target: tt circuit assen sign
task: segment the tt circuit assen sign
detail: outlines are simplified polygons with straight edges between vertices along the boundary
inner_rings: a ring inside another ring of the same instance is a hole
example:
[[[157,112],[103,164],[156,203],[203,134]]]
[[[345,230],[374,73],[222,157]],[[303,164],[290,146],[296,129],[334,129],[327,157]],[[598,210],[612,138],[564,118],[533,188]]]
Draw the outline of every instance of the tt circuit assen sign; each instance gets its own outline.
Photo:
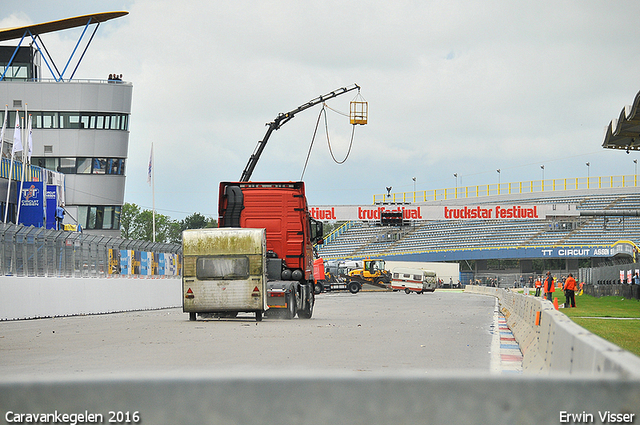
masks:
[[[490,204],[459,206],[401,205],[395,204],[394,205],[342,206],[314,206],[309,209],[312,217],[318,220],[329,221],[335,220],[339,221],[358,220],[367,221],[380,220],[383,213],[401,213],[404,220],[449,220],[530,219],[545,219],[549,216],[579,216],[573,204]]]

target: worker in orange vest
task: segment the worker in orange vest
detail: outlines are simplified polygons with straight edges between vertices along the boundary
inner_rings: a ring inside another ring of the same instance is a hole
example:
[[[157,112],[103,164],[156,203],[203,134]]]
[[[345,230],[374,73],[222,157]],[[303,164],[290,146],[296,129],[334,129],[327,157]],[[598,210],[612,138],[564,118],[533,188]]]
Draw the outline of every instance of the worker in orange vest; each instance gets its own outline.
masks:
[[[547,276],[544,282],[544,289],[547,300],[552,301],[553,301],[553,292],[555,292],[555,285],[553,277],[551,275],[550,271],[547,271]]]
[[[567,278],[565,282],[564,289],[566,301],[565,303],[565,307],[569,307],[569,302],[571,302],[571,307],[576,307],[575,300],[575,292],[577,288],[576,282],[571,273],[570,273]]]
[[[535,287],[536,289],[535,296],[538,297],[540,296],[542,286],[542,282],[540,281],[540,277],[538,277],[535,282]]]

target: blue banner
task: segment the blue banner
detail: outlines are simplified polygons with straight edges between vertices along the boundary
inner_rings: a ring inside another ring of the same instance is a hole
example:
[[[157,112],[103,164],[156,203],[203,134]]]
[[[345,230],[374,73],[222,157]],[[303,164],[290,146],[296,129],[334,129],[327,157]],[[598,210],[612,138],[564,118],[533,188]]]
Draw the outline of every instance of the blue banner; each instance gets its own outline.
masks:
[[[26,226],[43,227],[45,219],[45,200],[42,182],[24,182],[19,201],[20,203],[20,210],[19,223]]]
[[[57,186],[53,185],[46,185],[46,229],[56,229],[56,223],[55,216],[56,208],[58,204]]]
[[[149,275],[149,263],[148,252],[144,251],[143,251],[141,252],[140,253],[140,272],[138,272],[142,275]]]
[[[130,252],[132,251],[126,250],[120,250],[120,274],[124,275],[128,275],[132,274],[131,271],[131,259]]]
[[[513,248],[473,249],[430,252],[410,254],[399,254],[386,256],[385,259],[396,261],[424,261],[428,262],[488,259],[510,259],[565,258],[609,258],[619,255],[625,255],[636,259],[638,250],[634,243],[629,241],[619,241],[610,245],[586,245],[550,247],[527,247]]]
[[[158,254],[158,275],[165,275],[165,253],[162,253],[162,252]]]

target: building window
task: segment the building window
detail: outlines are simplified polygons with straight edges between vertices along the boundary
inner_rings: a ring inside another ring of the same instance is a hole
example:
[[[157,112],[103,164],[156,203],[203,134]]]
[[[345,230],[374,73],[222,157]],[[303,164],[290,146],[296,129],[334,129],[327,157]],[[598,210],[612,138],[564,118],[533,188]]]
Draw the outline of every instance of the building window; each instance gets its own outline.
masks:
[[[79,174],[91,174],[92,158],[77,158],[77,166],[76,173]]]
[[[85,129],[89,129],[90,127],[90,119],[95,117],[87,115],[81,115],[80,118],[80,128]]]
[[[78,222],[83,228],[93,230],[118,230],[120,227],[120,220],[121,206],[78,206]]]
[[[50,157],[32,157],[32,163],[40,167],[68,174],[98,174],[121,175],[125,175],[125,159],[121,158],[78,158],[68,157],[64,158]]]
[[[79,113],[59,113],[60,124],[58,128],[65,129],[80,129],[80,117]]]
[[[105,174],[106,170],[107,161],[106,158],[94,158],[93,161],[93,174]]]
[[[66,174],[75,174],[76,172],[76,158],[60,158],[60,164],[57,170],[56,171]]]
[[[57,113],[55,112],[43,112],[42,115],[42,119],[43,127],[41,128],[48,129],[53,129],[58,128],[57,123],[58,125],[58,120]]]
[[[82,112],[83,113],[71,112],[52,112],[28,111],[28,114],[32,116],[32,128],[37,129],[82,129],[117,130],[128,131],[128,126],[129,118],[127,114],[105,114]],[[9,118],[7,122],[8,127],[15,127],[16,111],[9,111]],[[4,122],[4,112],[0,111],[0,120]],[[21,119],[24,118],[24,111],[19,111]],[[21,128],[24,123],[21,122]]]

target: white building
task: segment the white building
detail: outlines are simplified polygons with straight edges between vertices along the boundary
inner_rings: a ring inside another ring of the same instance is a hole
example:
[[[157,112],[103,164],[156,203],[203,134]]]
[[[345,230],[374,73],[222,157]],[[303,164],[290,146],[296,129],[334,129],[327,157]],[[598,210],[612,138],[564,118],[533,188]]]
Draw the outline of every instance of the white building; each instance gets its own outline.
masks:
[[[65,223],[80,224],[85,232],[110,236],[120,236],[120,214],[123,203],[129,138],[129,126],[133,86],[130,82],[115,79],[77,80],[73,78],[73,70],[57,66],[44,47],[39,34],[76,27],[96,28],[100,22],[126,15],[128,12],[112,12],[83,16],[7,30],[0,30],[0,41],[17,40],[15,46],[0,46],[0,105],[7,104],[10,112],[4,144],[12,141],[16,110],[23,118],[25,111],[32,116],[33,142],[32,165],[65,173]],[[4,214],[7,185],[6,175],[0,178],[0,197]],[[9,201],[9,217],[17,206],[15,194]],[[10,145],[5,146],[3,156],[10,156]],[[90,30],[82,33],[88,38]],[[85,54],[76,50],[75,55]]]

